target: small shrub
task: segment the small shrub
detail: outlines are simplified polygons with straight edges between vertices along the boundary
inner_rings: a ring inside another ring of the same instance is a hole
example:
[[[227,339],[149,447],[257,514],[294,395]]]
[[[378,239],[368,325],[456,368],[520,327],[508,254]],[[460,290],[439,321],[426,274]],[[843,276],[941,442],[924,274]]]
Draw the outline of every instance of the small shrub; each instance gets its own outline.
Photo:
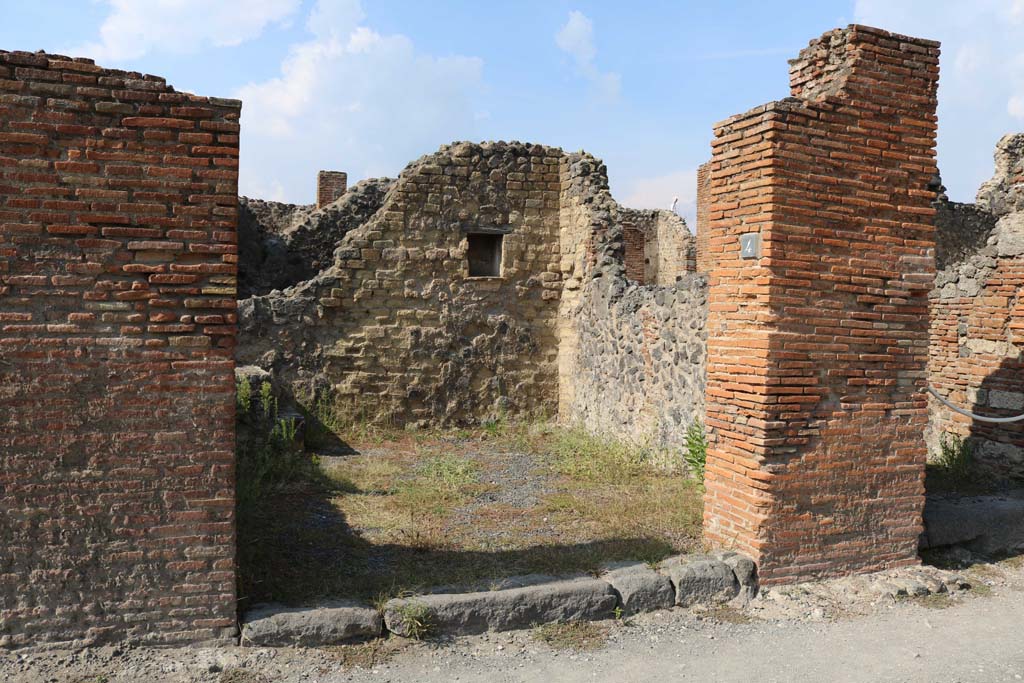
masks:
[[[939,451],[934,460],[934,464],[945,476],[951,483],[965,483],[970,481],[972,475],[973,453],[971,446],[959,435],[946,432],[940,438]]]
[[[236,385],[236,399],[238,407],[245,413],[249,412],[251,408],[252,394],[252,388],[248,377],[243,377]]]
[[[257,501],[269,493],[285,484],[316,477],[317,461],[295,446],[295,439],[297,432],[297,420],[293,418],[278,418],[270,432],[261,440],[251,440],[239,444],[237,455],[237,497],[240,510]]]
[[[277,412],[277,400],[273,395],[271,382],[264,381],[261,385],[260,390],[260,404],[265,416],[276,416]]]
[[[686,431],[686,450],[684,458],[693,477],[699,481],[703,482],[706,463],[708,442],[704,428],[700,423],[694,421]]]

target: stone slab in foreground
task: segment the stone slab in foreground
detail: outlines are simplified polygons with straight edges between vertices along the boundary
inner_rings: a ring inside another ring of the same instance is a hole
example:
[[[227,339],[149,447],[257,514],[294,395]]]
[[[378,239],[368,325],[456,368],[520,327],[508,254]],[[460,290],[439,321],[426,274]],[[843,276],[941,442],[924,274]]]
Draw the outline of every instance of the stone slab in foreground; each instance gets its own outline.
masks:
[[[927,500],[924,511],[924,522],[925,530],[921,538],[921,548],[937,548],[945,546],[962,545],[974,552],[995,555],[1024,551],[1024,489],[997,495],[967,497],[958,499],[931,497]]]
[[[576,578],[492,591],[432,594],[391,600],[386,604],[384,618],[387,627],[391,632],[401,636],[414,636],[419,622],[428,632],[463,635],[528,628],[543,623],[607,619],[613,617],[619,599],[610,584],[597,579]]]
[[[247,645],[274,646],[318,646],[335,644],[351,640],[379,637],[382,632],[382,619],[377,610],[354,602],[334,602],[319,608],[289,608],[279,605],[266,605],[255,608],[247,613],[242,629],[241,642]]]
[[[668,574],[676,591],[676,605],[686,607],[698,604],[708,605],[726,603],[740,595],[740,584],[732,568],[724,560],[711,556],[683,556],[669,559],[662,563],[662,570]]]
[[[657,572],[644,562],[621,562],[607,565],[601,578],[610,584],[619,596],[621,609],[626,616],[639,613],[672,608],[675,602],[675,591],[669,578]]]

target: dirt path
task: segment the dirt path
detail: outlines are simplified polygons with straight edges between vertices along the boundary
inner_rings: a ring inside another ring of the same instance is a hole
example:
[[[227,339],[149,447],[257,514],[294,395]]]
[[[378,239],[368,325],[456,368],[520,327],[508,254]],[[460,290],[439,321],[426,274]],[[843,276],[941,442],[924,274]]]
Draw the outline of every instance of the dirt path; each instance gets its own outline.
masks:
[[[537,632],[522,631],[423,643],[395,640],[331,649],[209,648],[97,648],[83,652],[0,653],[0,680],[12,683],[139,683],[385,683],[426,682],[549,683],[651,681],[819,681],[979,682],[1024,680],[1024,561],[978,566],[964,571],[974,588],[953,598],[938,595],[921,601],[864,600],[862,595],[841,610],[822,609],[822,595],[849,596],[842,582],[808,585],[790,591],[795,597],[760,598],[746,611],[728,609],[706,614],[677,610],[646,614],[626,624],[611,622],[596,625],[596,631],[607,634],[607,641],[592,651],[559,650],[537,640]]]
[[[594,653],[578,655],[546,653],[535,657],[497,649],[496,645],[473,652],[454,650],[399,657],[377,675],[360,674],[344,681],[486,681],[490,683],[548,683],[651,681],[772,681],[943,682],[1018,681],[1024,679],[1024,639],[1020,636],[1024,618],[1024,592],[1012,591],[997,598],[975,599],[957,607],[939,611],[907,605],[885,613],[834,623],[765,623],[695,627],[679,619],[645,624]]]

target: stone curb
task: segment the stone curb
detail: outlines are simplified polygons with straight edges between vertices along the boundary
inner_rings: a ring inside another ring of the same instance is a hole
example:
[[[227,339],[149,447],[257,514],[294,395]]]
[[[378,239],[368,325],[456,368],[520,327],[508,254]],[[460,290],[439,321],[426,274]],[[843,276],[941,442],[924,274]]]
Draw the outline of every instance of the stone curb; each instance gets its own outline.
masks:
[[[437,592],[390,600],[384,605],[383,617],[373,608],[353,603],[336,603],[320,608],[286,608],[270,604],[248,612],[242,630],[242,645],[327,645],[354,639],[381,636],[385,630],[403,637],[422,637],[430,635],[467,635],[526,628],[547,623],[599,620],[680,606],[724,604],[730,602],[745,604],[757,595],[757,576],[754,561],[735,553],[723,552],[710,555],[678,556],[666,559],[656,569],[642,562],[623,562],[604,565],[599,578],[530,575],[503,579],[494,590]]]
[[[382,619],[377,610],[355,602],[340,601],[316,608],[291,608],[271,604],[259,606],[248,612],[241,633],[241,644],[246,645],[273,646],[307,646],[330,645],[353,640],[379,637],[383,632]]]

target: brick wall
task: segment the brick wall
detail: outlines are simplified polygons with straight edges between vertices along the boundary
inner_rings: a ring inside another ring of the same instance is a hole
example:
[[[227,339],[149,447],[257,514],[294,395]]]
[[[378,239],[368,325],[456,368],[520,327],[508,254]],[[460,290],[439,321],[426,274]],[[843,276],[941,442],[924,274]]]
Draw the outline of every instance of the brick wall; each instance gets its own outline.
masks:
[[[707,423],[710,430],[705,517],[706,535],[713,543],[746,551],[756,558],[765,584],[917,563],[917,541],[921,526],[927,406],[924,394],[928,341],[927,293],[934,279],[933,191],[927,188],[936,171],[934,156],[938,44],[853,25],[816,39],[791,64],[792,99],[768,104],[716,125],[710,173],[709,238],[710,277]],[[740,259],[739,235],[758,232],[763,242],[761,258]]]
[[[646,282],[645,248],[645,235],[639,227],[625,227],[623,231],[624,251],[624,259],[626,278],[642,284]]]
[[[317,207],[320,208],[332,203],[346,193],[347,189],[347,173],[335,171],[319,171],[317,181]]]
[[[698,167],[697,176],[696,230],[696,271],[700,273],[709,273],[712,265],[707,261],[709,246],[708,242],[709,232],[708,219],[710,195],[710,163],[705,163]]]
[[[937,214],[939,271],[930,300],[931,340],[929,382],[952,403],[982,416],[1003,417],[1024,414],[1024,358],[1024,141],[1024,134],[1005,136],[996,147],[996,175],[979,190],[977,205],[939,201]],[[1024,422],[1002,423],[981,422],[959,414],[931,399],[928,442],[933,453],[938,452],[943,433],[956,434],[967,438],[977,466],[992,477],[1024,481]]]
[[[224,638],[235,632],[233,409],[233,360],[239,102],[177,93],[160,78],[98,68],[90,61],[43,54],[0,52],[0,455],[0,647],[57,641],[78,645],[121,638],[163,643]]]

